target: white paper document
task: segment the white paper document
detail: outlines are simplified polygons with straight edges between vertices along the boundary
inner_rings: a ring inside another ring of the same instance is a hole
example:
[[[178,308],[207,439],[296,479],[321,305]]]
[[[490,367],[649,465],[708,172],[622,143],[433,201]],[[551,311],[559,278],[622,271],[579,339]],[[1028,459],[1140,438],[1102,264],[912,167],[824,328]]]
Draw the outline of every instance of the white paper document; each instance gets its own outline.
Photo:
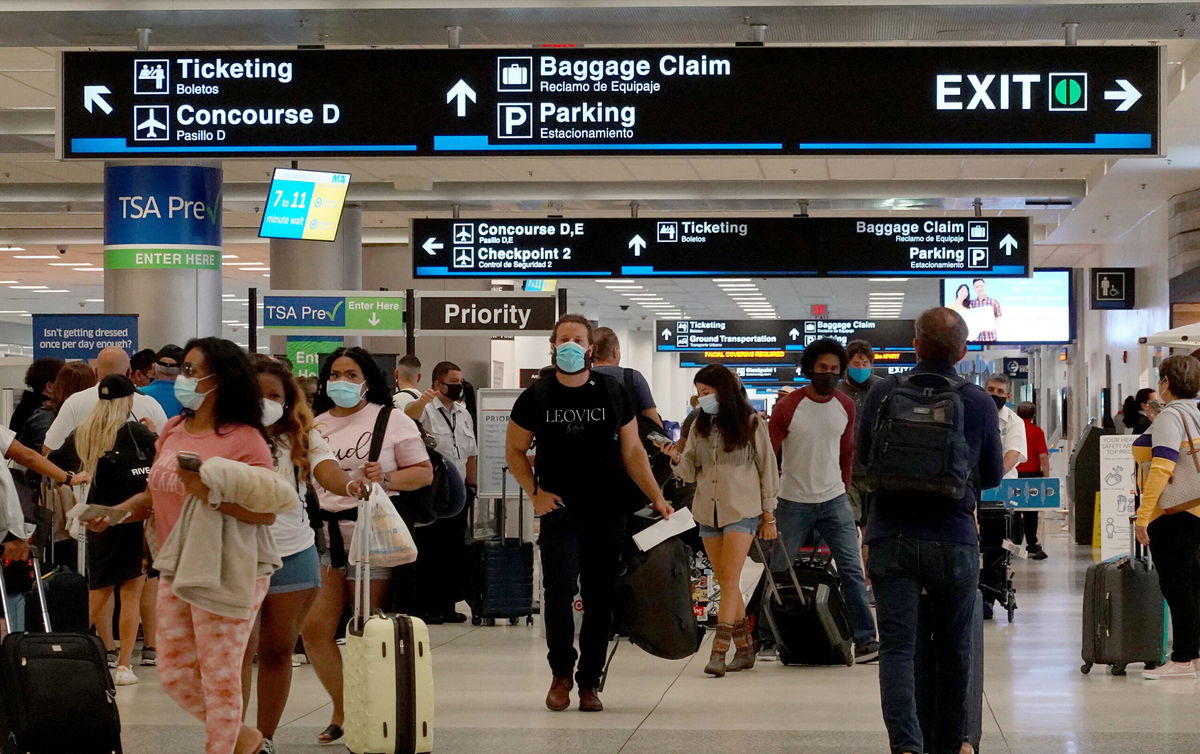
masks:
[[[662,520],[632,536],[633,540],[641,551],[646,551],[669,538],[696,527],[696,524],[689,509],[684,508],[674,512],[669,520]]]

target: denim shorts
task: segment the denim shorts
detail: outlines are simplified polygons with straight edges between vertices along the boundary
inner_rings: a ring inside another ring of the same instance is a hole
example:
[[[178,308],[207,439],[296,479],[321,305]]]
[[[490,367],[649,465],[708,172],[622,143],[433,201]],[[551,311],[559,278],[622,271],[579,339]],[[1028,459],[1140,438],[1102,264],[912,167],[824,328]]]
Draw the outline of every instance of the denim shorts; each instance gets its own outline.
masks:
[[[700,538],[718,538],[722,536],[726,533],[735,532],[748,534],[754,536],[757,532],[761,516],[755,516],[742,519],[726,525],[723,527],[714,527],[698,522]]]
[[[280,594],[319,588],[321,583],[319,556],[315,545],[300,552],[282,558],[282,567],[272,575],[268,594]]]

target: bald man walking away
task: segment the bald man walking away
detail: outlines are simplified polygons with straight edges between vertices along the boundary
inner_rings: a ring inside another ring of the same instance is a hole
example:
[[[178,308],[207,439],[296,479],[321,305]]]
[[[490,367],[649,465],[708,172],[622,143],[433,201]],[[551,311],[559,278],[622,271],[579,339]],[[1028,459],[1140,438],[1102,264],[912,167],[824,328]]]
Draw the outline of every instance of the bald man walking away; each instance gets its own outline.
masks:
[[[65,401],[52,425],[47,432],[42,450],[46,453],[61,447],[68,437],[92,412],[99,403],[99,383],[104,377],[114,374],[129,376],[130,356],[120,348],[112,347],[102,350],[97,357],[93,368],[98,378],[97,385],[72,395]],[[160,404],[152,398],[139,392],[134,394],[131,420],[146,422],[153,432],[159,432],[167,422],[167,418]]]

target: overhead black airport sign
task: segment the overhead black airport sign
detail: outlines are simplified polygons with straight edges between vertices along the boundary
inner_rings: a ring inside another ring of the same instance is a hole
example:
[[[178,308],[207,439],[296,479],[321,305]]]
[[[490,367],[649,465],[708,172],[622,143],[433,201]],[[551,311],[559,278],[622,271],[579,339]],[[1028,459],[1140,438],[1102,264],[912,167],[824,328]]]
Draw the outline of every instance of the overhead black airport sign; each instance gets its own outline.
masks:
[[[740,275],[766,276],[1026,276],[1029,271],[1029,221],[1024,217],[983,218],[882,218],[643,218],[483,220],[473,219],[413,219],[412,232],[414,276],[418,278],[491,277],[533,278],[662,276],[669,277]]]
[[[418,313],[418,335],[464,335],[481,334],[501,336],[550,334],[557,319],[557,295],[553,293],[497,292],[480,293],[454,292],[438,293],[418,292],[416,306]]]
[[[754,352],[761,355],[767,363],[782,363],[816,340],[827,338],[835,339],[844,346],[853,340],[866,340],[874,347],[890,352],[912,347],[914,320],[762,320],[656,320],[656,351],[721,352]],[[716,363],[730,363],[718,355]]]
[[[393,156],[699,154],[1158,154],[1160,47],[1005,47],[648,48],[553,50],[231,50],[172,52],[63,52],[62,65],[60,155],[67,158],[199,156],[228,157],[389,155]]]

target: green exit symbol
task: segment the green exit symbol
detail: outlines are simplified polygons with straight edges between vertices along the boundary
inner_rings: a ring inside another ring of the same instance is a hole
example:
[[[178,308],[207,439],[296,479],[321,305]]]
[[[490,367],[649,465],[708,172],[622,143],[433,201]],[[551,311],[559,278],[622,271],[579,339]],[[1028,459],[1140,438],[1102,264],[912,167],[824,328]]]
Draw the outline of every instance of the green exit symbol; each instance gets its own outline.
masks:
[[[1049,75],[1050,96],[1049,111],[1087,111],[1087,73],[1053,73]]]

